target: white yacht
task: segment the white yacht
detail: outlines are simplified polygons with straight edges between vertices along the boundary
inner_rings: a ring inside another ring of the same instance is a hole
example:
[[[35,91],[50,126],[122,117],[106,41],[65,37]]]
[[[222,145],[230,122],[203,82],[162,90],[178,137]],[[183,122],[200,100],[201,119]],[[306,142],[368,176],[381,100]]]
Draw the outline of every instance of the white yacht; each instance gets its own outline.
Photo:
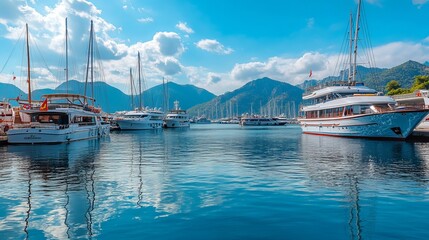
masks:
[[[279,122],[276,120],[270,117],[251,116],[241,117],[240,124],[242,126],[272,126],[279,125]]]
[[[80,140],[98,138],[109,134],[108,129],[101,122],[100,114],[92,108],[88,108],[86,104],[87,98],[84,96],[76,94],[52,94],[43,96],[46,104],[42,104],[40,109],[21,110],[31,118],[31,122],[27,124],[17,124],[7,132],[8,142],[12,144],[57,143],[63,143]]]
[[[383,138],[390,138],[403,139],[407,138],[421,121],[425,118],[429,111],[429,109],[403,108],[396,107],[396,101],[390,97],[386,96],[380,96],[376,91],[356,82],[356,64],[358,43],[359,22],[361,7],[361,0],[359,0],[358,7],[356,25],[354,33],[354,39],[350,38],[350,50],[348,72],[348,82],[345,84],[339,84],[336,86],[329,86],[314,91],[307,95],[303,96],[303,101],[310,101],[309,105],[305,106],[301,108],[301,117],[298,119],[304,133],[323,135],[350,137]],[[350,17],[350,36],[352,32],[352,17]]]
[[[137,110],[133,111],[130,111],[124,114],[123,116],[116,118],[116,123],[121,130],[143,130],[158,129],[162,128],[163,124],[164,113],[160,111],[156,110]]]
[[[166,128],[185,128],[190,127],[190,121],[188,113],[184,110],[180,109],[179,105],[179,101],[175,100],[177,101],[174,102],[175,108],[171,110],[170,111],[166,116],[164,120],[164,125],[162,125]]]
[[[392,96],[396,101],[399,106],[406,107],[422,108],[429,109],[429,90],[418,90],[413,93],[397,95]],[[427,131],[429,131],[429,115],[427,115],[424,121],[423,121],[417,126],[415,130],[422,131],[422,130]]]
[[[313,134],[352,137],[385,138],[394,138],[403,139],[407,138],[428,113],[429,109],[401,108],[396,107],[396,101],[388,96],[380,96],[376,94],[376,91],[363,86],[334,86],[315,91],[311,94],[303,97],[304,100],[313,100],[313,105],[306,106],[301,109],[303,116],[299,119],[303,132]]]

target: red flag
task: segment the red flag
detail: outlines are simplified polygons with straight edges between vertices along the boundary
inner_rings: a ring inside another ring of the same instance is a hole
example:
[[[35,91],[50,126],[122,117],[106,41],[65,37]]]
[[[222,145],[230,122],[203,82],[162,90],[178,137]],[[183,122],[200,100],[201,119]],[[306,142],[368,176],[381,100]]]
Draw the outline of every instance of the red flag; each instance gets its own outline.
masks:
[[[310,69],[309,77],[312,77],[312,70]]]
[[[20,99],[19,95],[18,97],[17,95],[16,101],[19,101]]]
[[[48,106],[47,97],[43,102],[40,107],[40,111],[47,111],[48,110]]]
[[[16,78],[15,74],[14,76],[13,74],[13,80],[17,79]]]

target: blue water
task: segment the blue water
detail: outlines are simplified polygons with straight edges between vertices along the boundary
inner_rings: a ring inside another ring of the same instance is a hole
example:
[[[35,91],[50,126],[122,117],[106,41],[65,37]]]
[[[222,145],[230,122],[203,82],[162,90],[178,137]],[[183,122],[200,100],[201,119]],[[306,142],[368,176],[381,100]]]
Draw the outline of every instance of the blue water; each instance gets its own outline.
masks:
[[[112,133],[109,139],[76,142],[62,145],[0,146],[0,239],[373,239],[429,239],[429,143],[364,140],[303,135],[298,126],[289,126],[258,128],[241,128],[237,125],[212,125],[193,125],[187,130],[169,130]]]

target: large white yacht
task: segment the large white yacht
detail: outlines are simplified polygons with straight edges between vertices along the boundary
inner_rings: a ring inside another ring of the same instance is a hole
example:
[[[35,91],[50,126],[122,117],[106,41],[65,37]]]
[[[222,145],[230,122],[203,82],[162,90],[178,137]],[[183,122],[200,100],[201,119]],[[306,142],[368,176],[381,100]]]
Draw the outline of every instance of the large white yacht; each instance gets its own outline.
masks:
[[[143,130],[158,129],[162,128],[163,124],[164,112],[157,110],[151,110],[138,110],[126,112],[123,116],[117,118],[116,121],[117,124],[121,130]]]
[[[375,90],[362,86],[334,86],[315,91],[311,94],[303,97],[303,100],[312,100],[314,104],[301,108],[303,116],[299,119],[303,132],[312,134],[354,137],[394,138],[403,139],[407,138],[428,113],[429,109],[401,108],[396,107],[396,101],[388,96],[381,96],[377,95]]]
[[[388,96],[381,96],[376,91],[356,82],[356,68],[358,32],[360,28],[359,22],[361,7],[361,0],[359,0],[355,32],[354,31],[354,39],[350,38],[349,74],[347,83],[341,83],[335,86],[329,86],[313,91],[309,94],[303,96],[303,100],[310,104],[301,108],[301,117],[298,119],[304,133],[323,135],[350,137],[387,138],[405,139],[409,136],[420,122],[425,118],[429,111],[429,109],[403,108],[396,107],[396,101]],[[352,17],[350,17],[350,37],[352,34]]]
[[[185,128],[190,127],[190,123],[189,114],[185,111],[187,110],[180,109],[179,105],[179,101],[175,100],[177,101],[174,102],[175,108],[171,110],[170,111],[166,116],[164,120],[164,125],[162,125],[166,128]]]
[[[27,124],[15,124],[14,128],[9,130],[7,133],[9,143],[14,144],[56,143],[62,143],[87,139],[98,138],[109,134],[109,126],[102,124],[101,117],[97,109],[90,108],[86,105],[87,101],[87,97],[77,94],[52,94],[42,96],[46,99],[44,104],[39,109],[21,110],[30,117],[31,121]]]

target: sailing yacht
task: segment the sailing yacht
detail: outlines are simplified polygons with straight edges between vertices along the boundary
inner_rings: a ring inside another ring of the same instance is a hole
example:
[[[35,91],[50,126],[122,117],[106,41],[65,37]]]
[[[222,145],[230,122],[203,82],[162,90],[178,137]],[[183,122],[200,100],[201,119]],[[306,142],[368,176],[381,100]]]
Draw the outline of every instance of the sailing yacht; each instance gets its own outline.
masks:
[[[190,127],[190,123],[189,114],[185,111],[187,110],[180,109],[179,105],[179,101],[175,100],[177,101],[174,102],[175,108],[171,110],[170,111],[166,116],[164,120],[164,125],[162,125],[166,128],[185,128]]]
[[[8,143],[13,144],[57,143],[63,143],[86,139],[98,138],[106,135],[105,129],[101,122],[101,118],[85,104],[87,97],[76,94],[51,94],[42,96],[45,100],[39,109],[21,110],[31,118],[29,124],[17,124],[7,132],[8,139]]]
[[[408,137],[419,123],[425,118],[429,111],[429,109],[397,108],[395,100],[388,96],[381,96],[376,90],[368,88],[361,83],[356,83],[356,68],[358,32],[360,28],[359,24],[361,7],[361,0],[359,0],[354,38],[350,37],[350,51],[349,81],[346,83],[341,83],[334,86],[329,86],[316,90],[303,96],[303,100],[310,104],[301,108],[301,116],[298,120],[304,133],[311,134],[350,137],[381,138],[404,139]],[[352,48],[354,42],[354,57],[352,57]],[[352,35],[352,24],[350,24],[350,36]]]
[[[117,124],[121,130],[143,130],[158,129],[162,128],[163,124],[164,113],[162,111],[155,109],[143,108],[142,100],[141,77],[141,64],[140,53],[138,53],[138,68],[139,90],[139,108],[135,110],[127,112],[120,117],[116,118],[115,120]],[[133,86],[133,83],[130,84]]]

